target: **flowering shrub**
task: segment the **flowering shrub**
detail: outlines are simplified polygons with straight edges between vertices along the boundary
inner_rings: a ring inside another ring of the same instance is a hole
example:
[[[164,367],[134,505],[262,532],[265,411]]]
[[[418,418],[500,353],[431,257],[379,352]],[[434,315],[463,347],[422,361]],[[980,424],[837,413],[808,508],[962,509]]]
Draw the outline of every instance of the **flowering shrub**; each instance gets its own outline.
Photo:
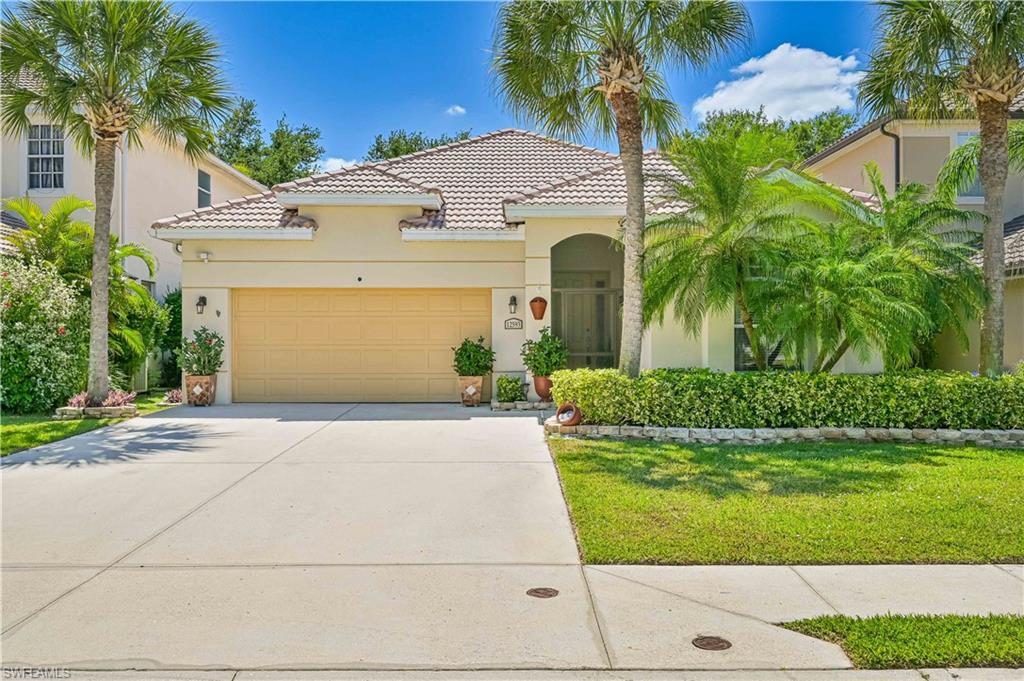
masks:
[[[49,411],[85,387],[88,357],[88,306],[75,287],[65,282],[49,264],[25,264],[16,258],[2,257],[0,261],[0,327],[2,334],[0,358],[0,406],[7,413]]]
[[[113,389],[108,394],[101,404],[101,406],[108,407],[116,407],[127,406],[133,404],[137,395],[135,392],[129,392],[121,390]]]
[[[215,374],[219,369],[223,362],[224,340],[219,334],[204,327],[202,327],[194,332],[191,339],[183,338],[180,348],[177,352],[179,365],[185,373],[195,376],[203,376]]]
[[[89,406],[88,393],[84,391],[72,396],[67,402],[67,406],[73,408],[82,408]]]
[[[178,404],[182,403],[183,399],[182,391],[178,387],[165,392],[163,400],[165,403],[172,404]]]

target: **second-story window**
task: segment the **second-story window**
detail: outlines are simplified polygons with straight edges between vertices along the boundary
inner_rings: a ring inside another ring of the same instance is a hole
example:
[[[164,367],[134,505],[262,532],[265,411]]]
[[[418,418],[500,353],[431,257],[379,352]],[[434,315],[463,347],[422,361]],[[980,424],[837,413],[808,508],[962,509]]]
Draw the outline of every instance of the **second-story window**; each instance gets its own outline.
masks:
[[[29,189],[59,189],[64,187],[64,138],[62,128],[56,125],[30,125],[28,133],[28,183]]]
[[[970,198],[983,198],[984,194],[981,184],[980,174],[971,186],[964,189],[959,192],[959,197]],[[957,146],[961,146],[967,142],[972,138],[977,136],[979,133],[969,132],[961,132],[957,134]]]
[[[198,208],[206,207],[211,205],[212,201],[211,182],[211,178],[209,174],[199,169],[198,174]]]

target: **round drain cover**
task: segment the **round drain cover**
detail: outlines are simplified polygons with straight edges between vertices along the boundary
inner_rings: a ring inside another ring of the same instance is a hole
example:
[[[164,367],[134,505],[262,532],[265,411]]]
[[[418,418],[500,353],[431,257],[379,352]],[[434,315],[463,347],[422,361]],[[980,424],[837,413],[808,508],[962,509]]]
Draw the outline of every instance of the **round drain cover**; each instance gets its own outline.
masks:
[[[556,589],[548,587],[535,587],[526,591],[526,594],[532,597],[544,599],[552,598],[558,595],[559,591]]]
[[[692,640],[694,646],[700,649],[712,651],[721,651],[731,648],[731,643],[727,640],[723,638],[715,636],[701,636]]]

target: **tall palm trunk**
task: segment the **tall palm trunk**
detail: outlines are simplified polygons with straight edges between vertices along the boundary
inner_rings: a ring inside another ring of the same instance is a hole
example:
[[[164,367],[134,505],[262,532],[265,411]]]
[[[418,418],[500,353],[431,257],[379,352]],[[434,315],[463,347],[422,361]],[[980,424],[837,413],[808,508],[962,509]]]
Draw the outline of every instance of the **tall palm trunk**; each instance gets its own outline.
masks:
[[[92,263],[90,340],[88,391],[90,401],[97,403],[105,398],[109,389],[108,333],[109,329],[109,255],[111,214],[115,181],[116,142],[108,139],[96,140],[94,164],[95,216]]]
[[[1008,172],[1008,104],[987,98],[979,101],[977,105],[980,125],[980,145],[979,174],[985,199],[984,212],[988,220],[984,228],[983,245],[983,272],[985,284],[989,296],[981,321],[980,353],[979,370],[982,374],[994,374],[1002,371],[1004,352],[1004,279],[1005,275],[1003,226],[1004,218],[1004,195]]]
[[[615,115],[620,158],[623,165],[627,193],[624,229],[623,316],[619,368],[634,378],[639,374],[640,366],[643,326],[642,310],[643,306],[644,234],[643,135],[638,96],[633,91],[626,90],[614,94],[610,100]]]

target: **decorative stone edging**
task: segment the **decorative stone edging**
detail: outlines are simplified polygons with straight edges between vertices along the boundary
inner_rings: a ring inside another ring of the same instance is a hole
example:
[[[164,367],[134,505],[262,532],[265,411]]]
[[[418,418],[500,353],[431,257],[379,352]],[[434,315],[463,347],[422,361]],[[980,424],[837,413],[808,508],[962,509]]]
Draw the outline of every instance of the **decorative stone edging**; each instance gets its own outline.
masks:
[[[531,402],[527,401],[503,402],[491,401],[491,407],[492,411],[528,411],[551,410],[555,408],[553,402]]]
[[[553,421],[553,417],[545,422],[545,432],[550,434],[573,435],[591,438],[631,438],[684,443],[751,445],[796,442],[844,441],[851,442],[911,442],[933,444],[969,444],[1000,447],[1024,447],[1024,430],[1020,430],[859,428],[855,427],[722,429],[662,427],[650,426],[617,426],[595,425],[562,426]]]
[[[95,418],[100,419],[133,417],[138,415],[137,407],[133,404],[124,406],[90,407],[62,407],[57,409],[55,419],[62,420],[71,420],[87,418]]]

